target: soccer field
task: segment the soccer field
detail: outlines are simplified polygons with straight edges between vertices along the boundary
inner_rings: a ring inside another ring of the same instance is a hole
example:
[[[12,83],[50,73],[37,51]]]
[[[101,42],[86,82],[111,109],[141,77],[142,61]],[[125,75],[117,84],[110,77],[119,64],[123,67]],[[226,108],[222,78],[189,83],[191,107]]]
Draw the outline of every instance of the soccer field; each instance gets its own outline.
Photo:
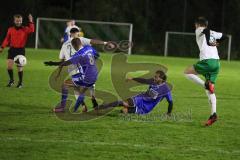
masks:
[[[168,80],[173,86],[173,96],[174,104],[173,117],[168,119],[162,115],[167,111],[166,101],[162,102],[154,109],[153,113],[147,116],[124,116],[119,113],[119,109],[114,110],[108,114],[100,118],[87,121],[62,121],[49,111],[60,101],[60,94],[56,92],[49,87],[48,79],[54,68],[44,66],[42,61],[51,60],[56,60],[58,57],[58,50],[41,50],[27,49],[28,64],[25,68],[24,77],[24,85],[22,89],[10,88],[5,87],[8,80],[5,61],[7,53],[7,49],[0,58],[0,159],[28,160],[43,159],[89,159],[120,159],[162,159],[173,160],[177,159],[202,160],[239,159],[240,153],[240,124],[239,120],[240,108],[240,63],[221,61],[221,71],[218,78],[216,88],[218,120],[213,126],[207,127],[203,127],[202,123],[210,116],[210,109],[205,92],[202,88],[186,79],[183,74],[183,70],[188,66],[196,62],[198,59],[174,58],[168,58],[157,56],[147,56],[133,55],[128,57],[128,63],[137,63],[141,62],[156,63],[166,66],[168,69]],[[96,89],[111,92],[117,96],[112,84],[110,72],[111,60],[112,54],[102,54],[103,67],[96,85]],[[15,69],[15,82],[17,82],[17,74]]]

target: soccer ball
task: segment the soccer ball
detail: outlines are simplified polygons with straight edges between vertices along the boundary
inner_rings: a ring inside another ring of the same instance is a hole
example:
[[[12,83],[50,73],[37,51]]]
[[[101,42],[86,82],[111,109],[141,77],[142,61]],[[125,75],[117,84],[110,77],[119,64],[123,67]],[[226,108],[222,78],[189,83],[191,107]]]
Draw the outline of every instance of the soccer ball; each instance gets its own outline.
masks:
[[[14,61],[18,66],[22,66],[21,67],[26,65],[27,64],[27,60],[25,56],[21,55],[18,55],[14,57]]]

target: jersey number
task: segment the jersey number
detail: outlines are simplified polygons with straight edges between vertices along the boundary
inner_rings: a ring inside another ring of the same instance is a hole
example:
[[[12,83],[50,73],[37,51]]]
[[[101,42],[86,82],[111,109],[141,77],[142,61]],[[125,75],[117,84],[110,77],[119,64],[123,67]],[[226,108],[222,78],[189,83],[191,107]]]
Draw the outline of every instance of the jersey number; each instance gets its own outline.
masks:
[[[94,59],[93,55],[92,54],[88,54],[89,59],[89,63],[92,65],[94,65],[95,60]]]

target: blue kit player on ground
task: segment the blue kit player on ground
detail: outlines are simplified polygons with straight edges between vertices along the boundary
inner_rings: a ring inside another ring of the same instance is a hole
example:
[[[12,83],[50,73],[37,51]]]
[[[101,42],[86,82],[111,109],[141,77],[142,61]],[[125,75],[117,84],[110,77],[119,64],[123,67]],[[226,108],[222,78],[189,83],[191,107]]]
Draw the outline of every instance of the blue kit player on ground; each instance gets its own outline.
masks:
[[[135,81],[144,84],[149,84],[148,90],[145,92],[132,97],[127,99],[126,101],[116,101],[108,104],[104,104],[99,106],[95,109],[103,109],[111,107],[122,106],[124,107],[122,111],[124,113],[146,114],[152,111],[155,106],[165,98],[168,102],[168,109],[167,114],[170,115],[172,111],[173,105],[173,103],[170,89],[166,82],[167,77],[165,73],[164,72],[159,70],[160,71],[156,71],[154,78],[149,79],[137,78],[129,78],[126,80],[130,81],[134,80]]]
[[[69,60],[65,61],[60,64],[60,68],[59,75],[63,66],[74,65],[79,69],[79,73],[72,76],[72,82],[67,84],[65,83],[64,85],[72,86],[79,90],[79,96],[74,107],[74,112],[76,112],[79,106],[83,103],[84,99],[84,93],[90,88],[94,85],[98,77],[98,72],[96,64],[96,60],[95,56],[98,55],[96,50],[93,47],[89,46],[82,46],[81,41],[79,38],[74,38],[71,42],[73,48],[77,51]],[[63,87],[62,92],[61,105],[55,108],[53,112],[63,112],[65,108],[68,95],[68,87]]]

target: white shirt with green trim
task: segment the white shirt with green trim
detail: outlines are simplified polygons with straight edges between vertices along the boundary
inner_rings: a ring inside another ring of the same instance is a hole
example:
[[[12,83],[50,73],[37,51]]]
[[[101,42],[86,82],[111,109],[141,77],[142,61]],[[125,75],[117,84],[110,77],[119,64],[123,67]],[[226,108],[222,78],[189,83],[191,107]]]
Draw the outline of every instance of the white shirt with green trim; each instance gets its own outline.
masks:
[[[200,53],[199,52],[200,62],[201,60],[210,59],[220,59],[218,53],[217,47],[215,46],[210,46],[207,44],[207,40],[206,39],[205,34],[202,33],[205,28],[203,27],[198,27],[195,31],[196,35],[196,39],[198,47],[199,47]],[[217,32],[210,30],[210,40],[213,39],[220,39],[222,37],[222,33]]]

